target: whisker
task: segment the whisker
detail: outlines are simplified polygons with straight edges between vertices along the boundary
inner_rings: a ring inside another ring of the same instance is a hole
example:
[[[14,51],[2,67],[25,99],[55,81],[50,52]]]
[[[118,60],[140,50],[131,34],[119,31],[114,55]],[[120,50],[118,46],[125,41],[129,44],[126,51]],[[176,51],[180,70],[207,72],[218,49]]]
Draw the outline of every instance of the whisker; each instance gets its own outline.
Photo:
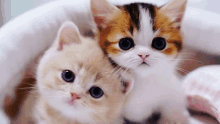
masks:
[[[180,71],[185,73],[189,73],[190,72],[184,69],[180,68],[177,67],[176,69]]]
[[[183,52],[179,54],[182,55],[191,55],[196,56],[196,54],[191,53],[187,53]]]
[[[19,90],[32,89],[37,89],[34,87],[26,87],[22,88],[16,88]]]
[[[100,119],[101,119],[107,124],[109,124],[105,118],[104,117],[104,116],[99,113],[95,111],[94,111],[99,117],[100,115]],[[98,107],[101,108],[103,109],[103,107]],[[107,107],[106,109],[108,109]]]
[[[191,61],[198,62],[204,65],[205,64],[201,61],[190,59],[178,59],[178,58],[175,60],[185,60],[183,61],[187,60],[185,61]]]

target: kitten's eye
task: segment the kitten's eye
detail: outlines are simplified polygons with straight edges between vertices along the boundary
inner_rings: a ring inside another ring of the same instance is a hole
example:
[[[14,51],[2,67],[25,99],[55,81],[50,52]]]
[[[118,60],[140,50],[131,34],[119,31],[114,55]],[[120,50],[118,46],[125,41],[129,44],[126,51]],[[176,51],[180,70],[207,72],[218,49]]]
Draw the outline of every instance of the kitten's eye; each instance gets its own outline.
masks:
[[[73,82],[75,78],[75,76],[73,72],[69,70],[64,70],[62,73],[62,77],[64,81],[69,82]]]
[[[101,88],[94,86],[92,87],[91,87],[89,91],[90,95],[94,98],[98,98],[102,97],[104,93]]]
[[[158,50],[163,50],[166,46],[166,42],[164,38],[158,37],[156,38],[154,38],[152,42],[152,47]]]
[[[123,50],[128,50],[133,47],[134,47],[134,43],[133,39],[129,38],[122,38],[119,42],[119,47]]]

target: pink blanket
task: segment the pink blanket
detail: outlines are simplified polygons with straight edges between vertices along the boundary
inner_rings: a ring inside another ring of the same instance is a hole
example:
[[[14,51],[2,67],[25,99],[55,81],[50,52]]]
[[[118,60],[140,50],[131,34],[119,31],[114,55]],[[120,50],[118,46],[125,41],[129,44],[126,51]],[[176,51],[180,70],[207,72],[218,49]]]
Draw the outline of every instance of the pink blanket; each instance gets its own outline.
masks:
[[[193,109],[194,110],[204,112],[209,114],[216,118],[220,123],[220,120],[220,74],[220,66],[214,65],[216,66],[208,66],[200,68],[188,74],[184,80],[183,85],[184,88],[186,92],[188,101],[189,108]]]

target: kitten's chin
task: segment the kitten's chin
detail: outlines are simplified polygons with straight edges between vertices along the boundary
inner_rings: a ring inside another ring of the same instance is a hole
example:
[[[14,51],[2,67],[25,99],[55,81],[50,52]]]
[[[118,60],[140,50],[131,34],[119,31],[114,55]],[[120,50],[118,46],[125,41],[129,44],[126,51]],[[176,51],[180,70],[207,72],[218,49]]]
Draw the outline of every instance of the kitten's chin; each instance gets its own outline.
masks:
[[[143,62],[138,66],[141,67],[149,67],[151,65],[147,64],[149,63]]]
[[[124,66],[125,69],[136,70],[141,70],[139,69],[144,70],[151,68],[150,67],[150,65],[146,64],[135,64],[137,65]],[[122,64],[122,66],[123,66],[123,65]]]
[[[133,69],[146,69],[150,68],[150,65],[147,63],[142,63],[138,65],[137,66],[132,68]]]

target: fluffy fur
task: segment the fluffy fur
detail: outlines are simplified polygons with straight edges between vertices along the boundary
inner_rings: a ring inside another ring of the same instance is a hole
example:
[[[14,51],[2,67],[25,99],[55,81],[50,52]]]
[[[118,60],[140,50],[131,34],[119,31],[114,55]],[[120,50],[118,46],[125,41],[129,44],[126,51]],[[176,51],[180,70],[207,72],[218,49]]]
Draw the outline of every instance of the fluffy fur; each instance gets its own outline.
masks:
[[[49,123],[58,124],[62,123],[81,124],[85,124],[92,123],[96,124],[113,123],[119,117],[126,94],[130,89],[129,85],[125,85],[123,81],[120,80],[121,78],[117,76],[115,70],[111,65],[108,60],[104,55],[102,51],[95,40],[89,38],[85,38],[80,35],[78,30],[74,24],[70,22],[66,22],[61,28],[58,35],[57,39],[49,50],[47,50],[40,62],[38,67],[37,74],[37,86],[39,93],[39,98],[36,103],[34,115],[36,115],[36,119],[37,123]],[[63,80],[61,75],[62,71],[67,69],[70,70],[75,74],[75,79],[73,83],[68,83]],[[96,99],[90,96],[89,89],[93,86],[98,86],[103,90],[104,94],[101,98]],[[73,104],[68,103],[71,99],[71,93],[77,94],[82,98],[74,100]]]
[[[1,84],[0,91],[2,95],[0,97],[0,101],[3,101],[4,94],[13,90],[14,89],[8,86],[14,86],[18,84],[21,80],[22,76],[22,72],[26,67],[31,60],[36,57],[48,47],[52,42],[60,25],[67,20],[71,20],[75,22],[75,20],[80,20],[79,22],[81,25],[81,30],[90,27],[90,25],[86,26],[84,24],[91,24],[91,21],[87,21],[90,23],[85,23],[84,21],[88,20],[89,8],[87,4],[89,0],[85,0],[77,1],[68,0],[66,1],[56,1],[27,12],[22,15],[17,17],[6,24],[1,28],[1,33],[0,37],[2,54],[0,55],[1,61]],[[208,52],[219,55],[219,50],[217,47],[219,37],[218,28],[218,19],[219,15],[189,7],[187,11],[186,17],[184,23],[184,32],[187,45]],[[121,1],[115,0],[115,3],[120,3],[124,4],[124,2],[130,3],[134,0],[126,1]],[[152,0],[152,2],[157,2],[154,0]],[[203,24],[205,20],[206,24]],[[192,45],[192,41],[194,42]],[[212,39],[209,38],[212,37]]]
[[[128,98],[124,108],[124,115],[127,120],[137,123],[151,123],[148,118],[154,113],[159,113],[161,116],[158,122],[162,124],[171,123],[188,123],[188,113],[186,109],[186,102],[184,93],[180,85],[180,82],[176,76],[175,67],[176,69],[178,55],[182,48],[182,39],[180,29],[182,20],[185,10],[187,0],[173,0],[169,3],[161,7],[158,7],[151,4],[141,3],[134,3],[116,7],[105,0],[92,0],[91,3],[94,20],[98,26],[100,43],[103,50],[108,56],[112,62],[122,68],[130,69],[134,72],[135,78],[135,84],[133,89]],[[152,47],[153,39],[159,37],[164,38],[167,46],[162,50],[158,50]],[[134,42],[134,46],[127,50],[123,50],[120,46],[120,42],[122,38],[131,38]],[[142,55],[146,56],[144,60]],[[101,1],[102,7],[99,6]]]
[[[67,0],[53,2],[28,11],[5,24],[1,28],[0,34],[1,50],[0,58],[1,58],[0,70],[1,78],[1,84],[0,91],[2,95],[0,97],[0,105],[2,103],[5,93],[10,93],[13,91],[13,87],[17,85],[21,81],[22,77],[22,73],[30,62],[35,58],[41,53],[45,51],[48,46],[50,46],[56,35],[56,33],[61,24],[68,20],[74,21],[77,25],[81,31],[86,31],[92,27],[92,20],[90,17],[90,13],[89,0],[81,0],[79,1]],[[183,22],[184,36],[186,45],[210,53],[214,54],[219,55],[218,43],[219,35],[219,15],[217,14],[202,10],[188,7],[185,18]],[[114,3],[122,5],[125,3],[130,3],[136,1],[146,2],[146,0],[121,0],[108,0]],[[166,0],[147,0],[162,5]]]

